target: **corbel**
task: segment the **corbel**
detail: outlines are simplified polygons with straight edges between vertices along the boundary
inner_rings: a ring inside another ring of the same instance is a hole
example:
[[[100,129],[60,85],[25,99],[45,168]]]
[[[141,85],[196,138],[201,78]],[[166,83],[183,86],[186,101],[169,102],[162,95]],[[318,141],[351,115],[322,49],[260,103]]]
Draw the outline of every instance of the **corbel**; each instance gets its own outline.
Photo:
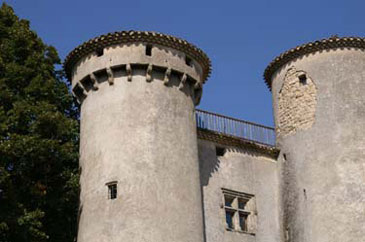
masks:
[[[109,67],[107,67],[106,70],[108,78],[108,81],[109,85],[113,85],[114,83],[114,75],[112,69]]]
[[[171,75],[171,68],[169,68],[171,67],[167,68],[165,73],[164,80],[163,84],[166,86],[169,84]]]
[[[198,105],[200,102],[202,95],[202,84],[200,82],[196,81],[196,83],[194,85],[194,100],[196,105]]]
[[[93,90],[98,90],[99,88],[98,82],[96,77],[94,73],[91,73],[89,76],[91,81],[93,84]]]
[[[178,90],[182,90],[185,85],[187,78],[187,76],[185,72],[181,78],[181,80],[178,88],[180,89]]]
[[[132,80],[132,69],[130,64],[127,64],[126,66],[127,78],[128,82],[131,82]]]
[[[152,80],[152,75],[153,65],[151,64],[149,64],[146,72],[146,80],[147,82],[151,82]]]

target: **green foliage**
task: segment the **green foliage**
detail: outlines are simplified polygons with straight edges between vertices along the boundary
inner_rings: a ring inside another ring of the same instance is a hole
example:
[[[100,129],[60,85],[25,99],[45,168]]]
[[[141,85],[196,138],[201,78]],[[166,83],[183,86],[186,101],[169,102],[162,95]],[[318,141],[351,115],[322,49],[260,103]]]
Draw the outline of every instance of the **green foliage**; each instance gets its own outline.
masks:
[[[77,107],[63,79],[63,73],[55,71],[54,65],[61,62],[54,47],[45,45],[35,32],[30,30],[28,21],[19,19],[9,5],[3,4],[0,9],[0,242],[30,241],[28,242],[56,241],[65,242],[74,240],[76,234],[78,201],[78,136],[79,128]]]

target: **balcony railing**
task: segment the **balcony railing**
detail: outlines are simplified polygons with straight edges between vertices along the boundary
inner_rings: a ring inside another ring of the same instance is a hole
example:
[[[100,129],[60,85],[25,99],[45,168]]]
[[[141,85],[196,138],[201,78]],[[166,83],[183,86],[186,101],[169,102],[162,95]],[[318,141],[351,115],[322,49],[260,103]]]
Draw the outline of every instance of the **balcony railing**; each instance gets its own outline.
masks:
[[[241,120],[206,111],[196,109],[196,116],[197,128],[204,129],[231,136],[233,136],[247,140],[262,144],[271,146],[275,146],[275,132],[274,128]]]

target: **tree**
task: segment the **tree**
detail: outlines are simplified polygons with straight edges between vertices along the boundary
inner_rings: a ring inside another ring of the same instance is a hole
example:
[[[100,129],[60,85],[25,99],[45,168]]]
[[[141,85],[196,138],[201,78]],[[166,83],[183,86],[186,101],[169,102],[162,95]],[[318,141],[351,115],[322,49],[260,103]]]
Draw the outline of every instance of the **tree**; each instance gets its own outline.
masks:
[[[18,18],[10,6],[3,4],[0,9],[0,238],[0,242],[15,241],[63,241],[74,241],[77,225],[78,193],[78,145],[79,137],[78,108],[69,92],[69,87],[64,81],[64,72],[55,70],[55,65],[61,62],[54,47],[44,44],[34,31],[30,31],[29,22]]]

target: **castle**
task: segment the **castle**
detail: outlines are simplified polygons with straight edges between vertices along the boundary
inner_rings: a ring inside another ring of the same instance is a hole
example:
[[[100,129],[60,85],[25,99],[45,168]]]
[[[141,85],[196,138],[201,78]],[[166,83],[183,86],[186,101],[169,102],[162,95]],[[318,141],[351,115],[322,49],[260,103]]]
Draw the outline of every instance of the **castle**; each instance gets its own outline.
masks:
[[[72,51],[65,60],[64,68],[72,85],[72,91],[81,104],[81,130],[80,153],[81,185],[78,236],[78,242],[239,242],[359,242],[365,240],[365,118],[365,39],[333,37],[299,46],[280,55],[271,62],[265,71],[264,78],[273,95],[275,129],[196,109],[202,96],[203,85],[211,72],[210,60],[203,51],[182,39],[154,32],[122,31],[101,36],[84,43]]]

